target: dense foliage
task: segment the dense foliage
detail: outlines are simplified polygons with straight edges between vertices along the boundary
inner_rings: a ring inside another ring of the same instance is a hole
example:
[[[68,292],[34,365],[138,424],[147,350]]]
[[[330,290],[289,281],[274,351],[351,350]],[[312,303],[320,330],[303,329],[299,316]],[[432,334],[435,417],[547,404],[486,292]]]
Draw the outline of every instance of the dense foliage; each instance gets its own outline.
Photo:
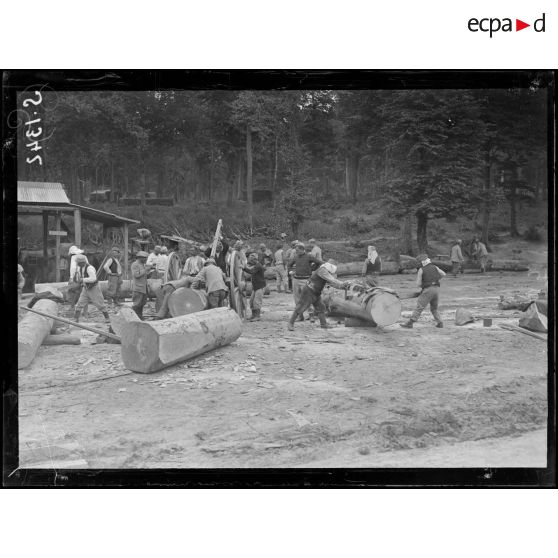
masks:
[[[294,233],[320,198],[346,199],[355,203],[364,198],[382,206],[396,221],[413,218],[416,222],[419,247],[426,247],[428,219],[480,212],[483,216],[483,235],[487,237],[491,207],[506,199],[512,205],[511,233],[515,234],[515,201],[522,195],[544,196],[546,180],[546,91],[540,90],[267,91],[211,91],[73,92],[44,92],[40,109],[43,122],[43,166],[25,164],[25,137],[20,133],[20,179],[64,182],[73,201],[84,202],[91,191],[104,187],[131,197],[150,191],[182,201],[247,201],[246,221],[252,226],[254,200],[270,199],[276,217],[290,224]]]

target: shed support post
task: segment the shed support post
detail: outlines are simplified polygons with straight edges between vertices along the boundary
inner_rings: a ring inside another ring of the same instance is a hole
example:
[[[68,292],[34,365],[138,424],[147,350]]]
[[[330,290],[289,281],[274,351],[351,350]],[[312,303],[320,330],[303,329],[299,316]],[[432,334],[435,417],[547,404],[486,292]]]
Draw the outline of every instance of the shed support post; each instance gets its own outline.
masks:
[[[41,277],[44,282],[49,282],[48,271],[48,229],[49,213],[44,210],[42,214],[43,226],[43,263]]]
[[[124,253],[124,273],[123,271],[124,278],[128,279],[129,277],[128,272],[129,274],[128,261],[128,225],[126,222],[123,226],[123,231]]]
[[[74,239],[75,245],[79,248],[81,248],[81,244],[82,240],[81,235],[81,211],[78,209],[74,209]]]
[[[55,240],[55,281],[58,282],[60,281],[60,235],[56,235]],[[58,233],[61,228],[61,214],[58,210],[55,215],[55,229]]]

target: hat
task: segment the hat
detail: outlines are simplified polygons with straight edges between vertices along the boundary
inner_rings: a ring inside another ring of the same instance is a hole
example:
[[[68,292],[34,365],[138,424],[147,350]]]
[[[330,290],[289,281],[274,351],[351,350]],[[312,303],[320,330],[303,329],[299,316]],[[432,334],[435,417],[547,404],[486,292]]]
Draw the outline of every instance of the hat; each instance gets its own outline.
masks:
[[[87,257],[83,254],[77,254],[75,259],[76,263],[80,264],[81,263],[87,263]]]
[[[234,248],[237,249],[242,248],[244,244],[243,244],[242,240],[237,240],[234,245]]]
[[[161,246],[161,252],[164,254],[168,253],[168,248],[165,246]]]
[[[144,251],[139,251],[136,253],[136,257],[139,258],[148,258],[148,254]]]
[[[291,246],[294,247],[296,247],[298,245],[299,241],[298,240],[294,240],[291,242]]]
[[[204,263],[204,265],[208,265],[213,264],[211,265],[216,265],[216,261],[215,259],[210,257]]]
[[[285,238],[287,236],[286,233],[281,233],[280,236],[281,238]]]
[[[77,246],[73,245],[75,246],[71,246],[69,250],[69,255],[74,255],[83,254],[84,251],[80,249]]]
[[[259,247],[262,248],[266,248],[266,245],[264,243],[260,243]]]
[[[312,238],[307,242],[312,243],[316,243],[316,240],[313,238]]]
[[[417,261],[421,262],[427,259],[428,259],[428,255],[426,253],[422,253],[418,255],[416,259],[417,259]]]

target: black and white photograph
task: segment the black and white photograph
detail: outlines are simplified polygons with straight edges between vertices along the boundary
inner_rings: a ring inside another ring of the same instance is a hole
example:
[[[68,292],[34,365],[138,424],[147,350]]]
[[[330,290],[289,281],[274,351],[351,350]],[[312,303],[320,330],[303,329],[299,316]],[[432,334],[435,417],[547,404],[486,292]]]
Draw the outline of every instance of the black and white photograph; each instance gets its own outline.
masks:
[[[18,342],[13,364],[12,416],[3,426],[14,434],[3,458],[14,465],[10,483],[25,483],[24,475],[56,473],[58,485],[81,471],[234,471],[318,471],[340,470],[429,472],[477,470],[478,483],[498,470],[548,470],[555,432],[549,417],[555,401],[549,386],[549,336],[553,331],[553,286],[549,258],[554,156],[554,73],[541,71],[489,72],[273,72],[6,72],[4,76],[4,204],[15,211],[5,219],[4,250],[13,312],[3,316]]]

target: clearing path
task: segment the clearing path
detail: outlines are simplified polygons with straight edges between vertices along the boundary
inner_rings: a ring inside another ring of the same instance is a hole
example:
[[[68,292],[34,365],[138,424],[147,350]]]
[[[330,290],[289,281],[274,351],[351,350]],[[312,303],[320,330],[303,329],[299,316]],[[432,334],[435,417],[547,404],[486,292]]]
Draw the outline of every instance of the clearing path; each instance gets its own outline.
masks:
[[[546,467],[547,382],[547,345],[539,340],[499,328],[496,323],[517,323],[518,312],[497,310],[498,296],[540,291],[540,280],[525,273],[493,273],[446,277],[441,290],[441,311],[446,327],[437,330],[427,309],[412,331],[393,325],[383,329],[338,327],[323,331],[315,324],[297,322],[295,332],[287,332],[286,320],[293,306],[292,295],[275,293],[264,299],[263,321],[244,324],[243,334],[235,343],[158,373],[143,375],[127,371],[121,363],[119,345],[92,344],[96,335],[76,328],[71,332],[82,337],[82,346],[42,346],[33,364],[19,372],[20,467],[63,468],[266,467]],[[455,309],[461,306],[481,315],[501,315],[489,329],[480,321],[461,327],[454,325]],[[414,275],[382,276],[382,284],[406,295],[414,290]],[[403,301],[403,316],[408,316],[416,300]]]

